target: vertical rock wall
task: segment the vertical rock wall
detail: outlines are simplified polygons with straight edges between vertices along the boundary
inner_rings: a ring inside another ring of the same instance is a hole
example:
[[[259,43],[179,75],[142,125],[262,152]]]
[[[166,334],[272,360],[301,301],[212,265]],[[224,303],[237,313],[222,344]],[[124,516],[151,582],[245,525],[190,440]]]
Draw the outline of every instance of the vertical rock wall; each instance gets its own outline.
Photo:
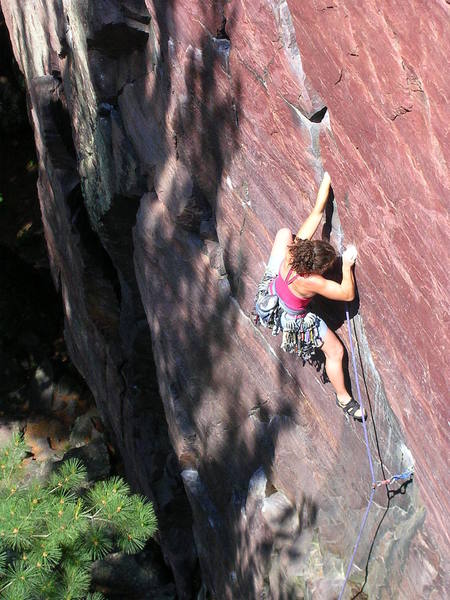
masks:
[[[67,339],[74,362],[86,379],[124,457],[131,481],[154,499],[159,511],[162,549],[175,574],[180,597],[191,597],[198,557],[203,580],[216,598],[331,598],[337,596],[371,488],[361,425],[345,421],[317,371],[280,352],[278,340],[255,328],[250,317],[254,293],[278,227],[297,227],[310,208],[324,168],[333,178],[335,203],[327,224],[337,245],[354,241],[361,252],[356,271],[360,300],[351,307],[362,387],[370,413],[369,436],[379,480],[416,464],[416,479],[394,495],[378,488],[347,591],[363,588],[370,598],[443,598],[445,594],[446,519],[448,514],[445,479],[447,405],[444,373],[448,235],[446,229],[449,88],[443,65],[448,61],[448,4],[442,1],[411,3],[330,1],[188,2],[129,0],[1,0],[17,59],[26,77],[40,163],[39,192],[53,274],[64,300]],[[346,341],[341,305],[322,302],[316,306]]]

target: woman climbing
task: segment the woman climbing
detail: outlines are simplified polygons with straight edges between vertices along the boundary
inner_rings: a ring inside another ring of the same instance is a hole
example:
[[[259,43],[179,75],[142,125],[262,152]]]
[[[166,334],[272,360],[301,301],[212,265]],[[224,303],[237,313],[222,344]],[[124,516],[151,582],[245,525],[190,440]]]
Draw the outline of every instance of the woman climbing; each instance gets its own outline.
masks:
[[[331,181],[329,174],[325,172],[319,189],[315,206],[295,236],[286,228],[280,229],[276,235],[266,270],[255,300],[255,310],[258,320],[264,325],[272,329],[274,335],[283,330],[282,348],[288,352],[295,352],[305,361],[311,360],[317,347],[324,352],[326,373],[336,392],[336,403],[347,414],[358,420],[363,419],[359,403],[353,399],[346,389],[342,361],[344,353],[343,345],[322,319],[306,309],[316,293],[331,300],[352,301],[356,292],[352,267],[356,260],[356,248],[352,246],[347,248],[342,255],[342,279],[341,283],[326,279],[323,275],[333,264],[337,258],[335,249],[328,242],[320,240],[311,240],[321,222],[328,199]]]

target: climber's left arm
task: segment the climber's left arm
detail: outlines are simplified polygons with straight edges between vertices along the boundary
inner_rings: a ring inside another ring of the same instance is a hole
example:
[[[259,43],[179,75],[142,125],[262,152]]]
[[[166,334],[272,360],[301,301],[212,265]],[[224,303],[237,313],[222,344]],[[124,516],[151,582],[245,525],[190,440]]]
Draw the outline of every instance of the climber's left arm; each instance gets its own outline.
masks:
[[[302,239],[310,239],[312,238],[321,222],[327,202],[331,183],[331,179],[329,173],[325,172],[319,188],[315,205],[309,216],[307,218],[302,225],[299,230],[296,237]]]

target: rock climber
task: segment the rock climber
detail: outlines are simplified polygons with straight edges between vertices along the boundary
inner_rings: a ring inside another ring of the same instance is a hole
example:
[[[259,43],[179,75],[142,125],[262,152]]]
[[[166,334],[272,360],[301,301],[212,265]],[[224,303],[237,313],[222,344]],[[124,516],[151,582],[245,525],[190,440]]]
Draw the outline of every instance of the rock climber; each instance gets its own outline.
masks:
[[[336,335],[319,316],[308,310],[308,306],[316,294],[332,300],[347,301],[353,300],[355,295],[355,286],[353,268],[357,254],[355,246],[350,246],[342,253],[342,282],[338,283],[323,276],[336,261],[337,255],[333,246],[326,241],[312,239],[321,222],[328,199],[331,182],[330,175],[326,171],[319,188],[315,205],[295,236],[288,228],[280,229],[276,234],[269,260],[255,300],[255,313],[258,320],[265,326],[271,328],[274,335],[281,331],[283,332],[282,348],[288,352],[296,352],[304,361],[311,361],[316,349],[320,348],[325,356],[325,366],[327,375],[335,390],[337,405],[347,414],[357,420],[362,420],[362,411],[358,402],[352,398],[345,385],[343,366],[344,347]]]

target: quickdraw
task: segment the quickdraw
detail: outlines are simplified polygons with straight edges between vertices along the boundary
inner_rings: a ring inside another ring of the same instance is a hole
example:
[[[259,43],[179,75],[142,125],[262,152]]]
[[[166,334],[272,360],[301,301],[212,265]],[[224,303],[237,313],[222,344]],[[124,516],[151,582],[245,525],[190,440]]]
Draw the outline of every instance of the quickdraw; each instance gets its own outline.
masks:
[[[388,479],[384,480],[377,481],[372,484],[373,490],[383,485],[390,485],[396,481],[401,481],[413,479],[414,471],[412,467],[410,469],[399,474],[394,475]]]

